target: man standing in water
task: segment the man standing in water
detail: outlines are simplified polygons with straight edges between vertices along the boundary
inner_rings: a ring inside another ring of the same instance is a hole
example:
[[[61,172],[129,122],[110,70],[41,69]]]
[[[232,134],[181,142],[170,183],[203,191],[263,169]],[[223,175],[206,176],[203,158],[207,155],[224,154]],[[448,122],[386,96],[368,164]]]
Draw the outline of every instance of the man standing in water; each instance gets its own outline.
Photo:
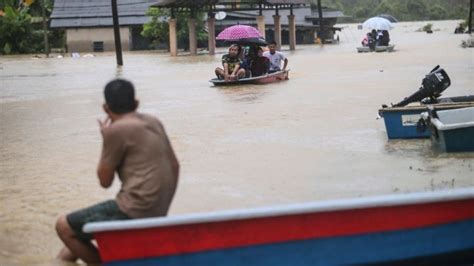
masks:
[[[88,263],[100,263],[100,257],[97,249],[91,241],[93,236],[82,231],[83,225],[90,222],[162,216],[166,215],[175,192],[179,174],[179,165],[163,126],[159,120],[152,116],[136,112],[138,105],[132,83],[125,80],[117,79],[108,83],[104,89],[105,101],[103,108],[108,117],[103,121],[99,121],[100,129],[103,139],[102,154],[98,165],[97,174],[101,186],[105,188],[111,187],[116,171],[122,184],[115,200],[110,200],[61,216],[56,222],[56,231],[65,245],[58,255],[59,259],[67,261],[75,261],[79,258]]]
[[[276,43],[277,42],[273,41],[268,45],[269,51],[263,52],[263,56],[267,57],[270,61],[270,68],[269,72],[271,73],[279,71],[285,71],[288,64],[288,60],[284,55],[284,54],[278,51],[276,51]],[[281,67],[281,61],[285,61],[284,62],[283,70]]]

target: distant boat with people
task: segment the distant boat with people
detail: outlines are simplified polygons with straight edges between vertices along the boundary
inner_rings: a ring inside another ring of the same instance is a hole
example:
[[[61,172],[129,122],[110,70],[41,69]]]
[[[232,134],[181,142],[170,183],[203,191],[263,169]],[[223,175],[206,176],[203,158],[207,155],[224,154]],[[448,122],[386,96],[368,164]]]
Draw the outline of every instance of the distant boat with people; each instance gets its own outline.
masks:
[[[374,50],[371,50],[371,48],[367,46],[357,47],[358,54],[359,53],[377,52],[392,52],[395,50],[395,46],[393,43],[392,45],[384,46],[375,46]]]

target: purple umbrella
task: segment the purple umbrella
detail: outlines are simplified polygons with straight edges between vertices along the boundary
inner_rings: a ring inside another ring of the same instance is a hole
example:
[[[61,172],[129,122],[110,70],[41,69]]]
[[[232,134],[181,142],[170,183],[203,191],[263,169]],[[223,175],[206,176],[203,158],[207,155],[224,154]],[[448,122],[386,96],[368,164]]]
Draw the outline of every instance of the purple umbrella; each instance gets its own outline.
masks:
[[[225,40],[229,41],[233,40],[237,40],[253,38],[262,38],[262,36],[259,31],[255,28],[247,25],[234,25],[223,30],[216,38],[218,40]]]

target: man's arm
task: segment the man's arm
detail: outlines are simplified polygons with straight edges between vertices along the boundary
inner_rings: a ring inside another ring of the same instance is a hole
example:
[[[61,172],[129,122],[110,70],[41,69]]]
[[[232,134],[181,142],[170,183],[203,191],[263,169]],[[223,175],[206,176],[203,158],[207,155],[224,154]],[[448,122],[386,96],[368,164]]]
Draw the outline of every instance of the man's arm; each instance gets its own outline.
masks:
[[[179,172],[180,166],[176,156],[173,150],[170,145],[170,151],[171,165],[174,176],[176,176],[177,180],[179,177]]]
[[[283,71],[287,69],[286,68],[288,64],[288,59],[286,58],[285,57],[284,62]]]
[[[100,184],[103,188],[107,188],[111,186],[113,182],[114,177],[115,169],[111,167],[106,164],[101,160],[99,163],[97,170],[97,175],[99,179],[100,183]]]
[[[110,156],[106,156],[104,157],[105,153],[103,153],[107,150],[106,146],[110,147],[110,145],[106,145],[105,132],[110,126],[112,122],[108,116],[104,121],[98,120],[101,134],[103,138],[104,144],[102,148],[102,154],[97,169],[97,174],[100,184],[103,188],[107,188],[111,186],[113,182],[115,171],[115,167],[111,166],[111,164],[106,160],[104,158],[110,158]]]

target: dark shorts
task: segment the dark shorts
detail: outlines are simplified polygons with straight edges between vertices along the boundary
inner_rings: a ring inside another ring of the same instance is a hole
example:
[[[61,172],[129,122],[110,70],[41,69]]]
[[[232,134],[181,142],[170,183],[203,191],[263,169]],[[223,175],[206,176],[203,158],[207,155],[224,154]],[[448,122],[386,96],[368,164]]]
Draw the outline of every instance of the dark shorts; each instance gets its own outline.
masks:
[[[120,210],[115,200],[108,200],[77,211],[71,213],[66,216],[68,222],[71,227],[78,237],[80,239],[84,241],[88,241],[92,239],[94,235],[90,234],[84,233],[82,229],[85,224],[89,222],[107,221],[118,220],[126,220],[131,218]]]

